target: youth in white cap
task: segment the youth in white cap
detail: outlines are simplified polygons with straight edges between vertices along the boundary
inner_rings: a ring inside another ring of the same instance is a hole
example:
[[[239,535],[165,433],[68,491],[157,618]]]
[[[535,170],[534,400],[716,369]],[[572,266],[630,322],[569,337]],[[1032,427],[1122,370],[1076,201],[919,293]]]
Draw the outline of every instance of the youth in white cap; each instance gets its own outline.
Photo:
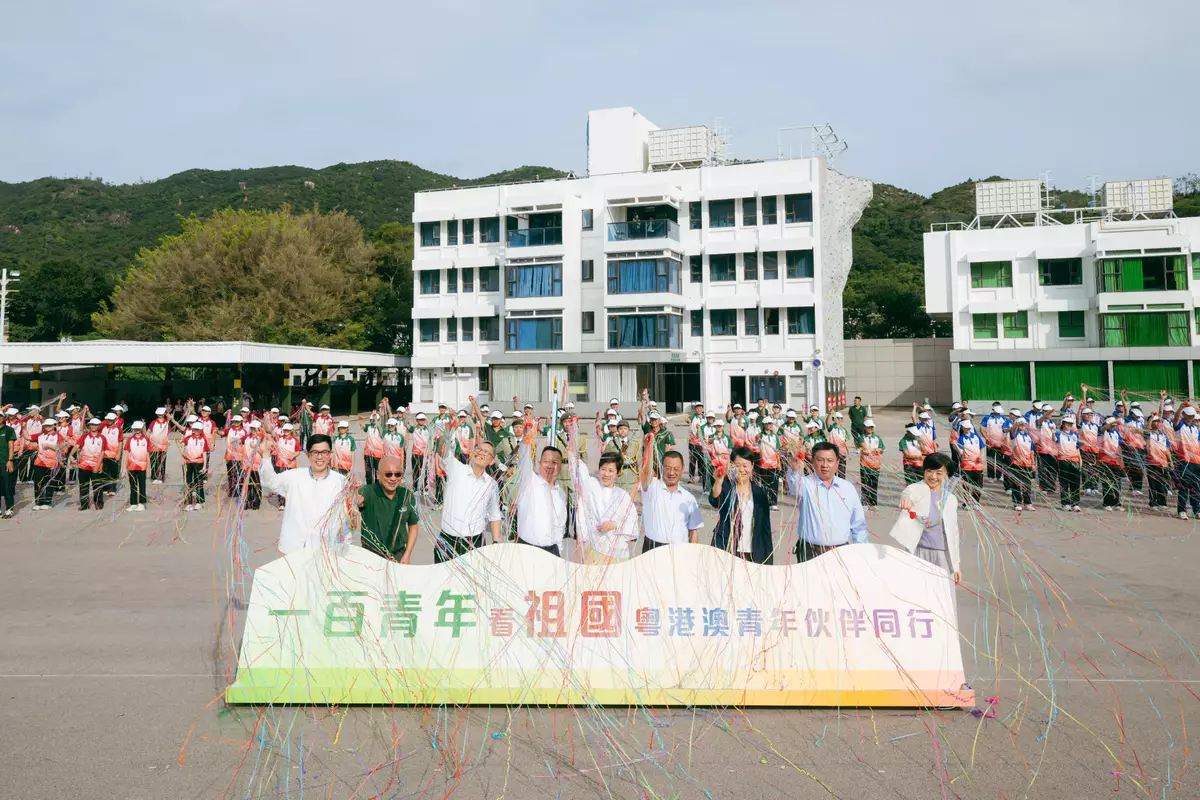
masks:
[[[110,412],[105,415],[105,420],[111,421],[117,419],[117,418],[116,414]]]
[[[498,419],[503,420],[504,416],[499,410],[491,412],[489,419]],[[394,421],[389,420],[389,425]]]
[[[338,423],[337,427],[340,429],[349,427],[349,425],[348,421],[343,420]]]
[[[415,419],[418,420],[426,420],[427,418],[426,414],[424,412],[420,412],[416,415]]]
[[[875,424],[873,419],[868,417],[869,418],[865,418],[863,424],[865,428],[874,428]]]
[[[144,428],[144,423],[139,420],[132,422],[131,427],[132,430],[138,430]]]
[[[155,409],[155,415],[166,415],[166,408],[161,406]]]

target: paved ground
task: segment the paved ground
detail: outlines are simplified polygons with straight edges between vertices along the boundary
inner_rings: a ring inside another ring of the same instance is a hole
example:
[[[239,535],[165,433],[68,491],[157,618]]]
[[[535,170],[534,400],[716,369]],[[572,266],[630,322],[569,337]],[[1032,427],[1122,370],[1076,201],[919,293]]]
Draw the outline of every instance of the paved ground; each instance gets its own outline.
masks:
[[[958,591],[964,659],[981,705],[994,720],[963,712],[872,711],[868,709],[687,709],[409,708],[226,709],[221,702],[237,618],[221,580],[231,522],[215,501],[201,514],[178,513],[179,486],[169,484],[146,514],[77,512],[74,504],[0,523],[0,796],[13,798],[358,797],[574,798],[633,797],[726,798],[841,797],[850,798],[1200,796],[1188,758],[1187,724],[1200,717],[1200,662],[1191,645],[1199,633],[1196,524],[1146,515],[1143,497],[1125,515],[1100,514],[1091,498],[1082,516],[1047,510],[1016,516],[993,490],[983,513],[964,520],[964,587]],[[279,515],[273,508],[249,515],[245,527],[252,565],[271,560]],[[898,465],[899,415],[880,414],[890,465]],[[870,517],[872,534],[884,537],[892,519],[890,510]],[[893,504],[900,484],[893,469],[882,489],[885,506]],[[419,546],[417,562],[430,563],[428,539]]]

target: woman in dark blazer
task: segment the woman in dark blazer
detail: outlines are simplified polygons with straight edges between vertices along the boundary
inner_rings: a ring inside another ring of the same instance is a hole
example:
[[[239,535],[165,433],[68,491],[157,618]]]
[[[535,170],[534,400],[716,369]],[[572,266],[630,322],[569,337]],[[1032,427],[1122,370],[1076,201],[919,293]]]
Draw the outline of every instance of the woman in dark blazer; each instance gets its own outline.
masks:
[[[712,545],[734,555],[759,564],[772,565],[774,543],[770,517],[770,504],[765,489],[752,481],[756,460],[755,454],[747,448],[738,447],[733,450],[730,461],[731,481],[723,473],[716,476],[709,498],[710,505],[718,509],[718,523],[713,535]],[[744,522],[750,520],[750,548],[745,550],[743,536]]]

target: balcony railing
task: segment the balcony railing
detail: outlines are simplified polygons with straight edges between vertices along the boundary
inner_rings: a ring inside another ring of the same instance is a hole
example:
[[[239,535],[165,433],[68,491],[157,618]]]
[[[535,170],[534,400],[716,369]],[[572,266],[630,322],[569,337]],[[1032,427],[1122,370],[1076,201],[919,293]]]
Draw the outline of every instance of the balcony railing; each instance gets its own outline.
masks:
[[[651,220],[612,223],[608,223],[608,241],[619,241],[664,238],[679,240],[679,228],[677,222],[667,219]]]
[[[553,227],[551,228],[534,228],[508,231],[507,247],[515,247],[562,245],[562,227]]]

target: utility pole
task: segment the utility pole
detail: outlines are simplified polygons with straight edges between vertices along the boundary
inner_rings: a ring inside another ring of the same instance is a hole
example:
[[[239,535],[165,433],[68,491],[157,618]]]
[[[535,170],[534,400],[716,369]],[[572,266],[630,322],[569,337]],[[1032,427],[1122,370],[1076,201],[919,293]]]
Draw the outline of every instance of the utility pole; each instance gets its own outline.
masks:
[[[6,316],[7,296],[10,290],[8,285],[19,281],[20,271],[11,271],[7,268],[3,268],[0,272],[0,399],[2,397],[4,370],[3,356],[6,339]],[[18,291],[13,288],[13,292]]]

